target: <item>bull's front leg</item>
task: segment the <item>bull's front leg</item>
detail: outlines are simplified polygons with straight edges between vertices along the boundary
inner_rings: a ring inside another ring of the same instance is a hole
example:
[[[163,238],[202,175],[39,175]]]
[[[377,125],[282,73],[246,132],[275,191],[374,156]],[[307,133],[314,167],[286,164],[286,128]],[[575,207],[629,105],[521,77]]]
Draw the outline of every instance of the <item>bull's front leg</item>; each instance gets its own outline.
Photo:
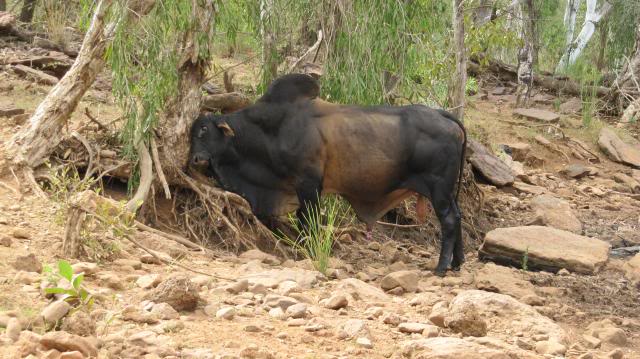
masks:
[[[296,189],[298,199],[300,206],[296,213],[297,217],[304,232],[308,233],[309,226],[314,223],[310,223],[313,219],[314,214],[319,214],[320,197],[322,189],[322,182],[320,178],[313,176],[300,181]]]

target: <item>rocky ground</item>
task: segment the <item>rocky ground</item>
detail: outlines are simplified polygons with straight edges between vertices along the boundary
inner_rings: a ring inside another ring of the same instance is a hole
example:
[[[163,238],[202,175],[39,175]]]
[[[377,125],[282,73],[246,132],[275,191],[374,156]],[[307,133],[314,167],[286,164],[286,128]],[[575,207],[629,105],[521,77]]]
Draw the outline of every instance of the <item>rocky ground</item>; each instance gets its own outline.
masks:
[[[562,115],[551,116],[514,111],[510,88],[493,84],[473,99],[466,124],[472,136],[489,147],[512,172],[510,180],[498,186],[481,184],[490,228],[478,229],[485,243],[472,243],[467,252],[468,260],[461,271],[442,278],[431,275],[439,249],[425,243],[418,229],[404,236],[402,227],[394,232],[377,231],[371,243],[357,237],[340,243],[326,277],[313,270],[308,261],[281,258],[252,249],[239,255],[220,251],[194,252],[153,233],[138,231],[134,237],[161,257],[173,259],[175,265],[165,265],[125,241],[119,241],[116,259],[87,262],[69,259],[76,273],[84,272],[86,289],[97,299],[92,308],[74,311],[58,298],[43,293],[51,278],[46,269],[65,256],[61,249],[63,227],[55,221],[54,205],[30,193],[18,194],[10,189],[21,187],[10,173],[1,178],[0,195],[0,329],[0,358],[399,358],[640,358],[640,257],[632,248],[639,245],[640,171],[631,169],[638,147],[630,135],[635,129],[609,132],[582,128],[574,99],[562,99],[563,106],[555,109],[553,96],[537,94],[534,107]],[[32,112],[50,87],[13,71],[9,64],[0,73],[0,109]],[[118,112],[107,92],[95,87],[81,105],[103,118],[115,118]],[[28,117],[12,111],[0,113],[0,139],[5,142]],[[70,123],[81,120],[78,112]]]

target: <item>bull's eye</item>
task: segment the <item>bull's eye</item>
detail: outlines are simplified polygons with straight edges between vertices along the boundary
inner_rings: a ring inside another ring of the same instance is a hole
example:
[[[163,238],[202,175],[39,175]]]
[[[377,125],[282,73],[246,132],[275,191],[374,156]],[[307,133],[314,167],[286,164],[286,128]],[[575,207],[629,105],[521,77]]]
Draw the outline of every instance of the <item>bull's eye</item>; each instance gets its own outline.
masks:
[[[202,126],[199,131],[198,134],[197,138],[202,138],[204,135],[208,130],[209,129],[205,126]]]

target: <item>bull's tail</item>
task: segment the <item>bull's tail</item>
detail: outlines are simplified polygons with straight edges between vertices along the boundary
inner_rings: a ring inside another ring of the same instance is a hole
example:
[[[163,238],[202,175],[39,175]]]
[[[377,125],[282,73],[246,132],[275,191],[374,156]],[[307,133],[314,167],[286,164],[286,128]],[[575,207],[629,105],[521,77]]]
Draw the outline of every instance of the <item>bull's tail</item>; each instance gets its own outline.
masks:
[[[466,130],[463,124],[456,116],[451,113],[444,110],[437,110],[441,115],[451,120],[457,124],[461,129],[463,133],[463,145],[461,153],[459,175],[458,182],[458,186],[456,192],[456,202],[457,202],[459,195],[460,190],[462,186],[462,182],[464,170],[464,165],[466,152],[467,142],[467,135]]]

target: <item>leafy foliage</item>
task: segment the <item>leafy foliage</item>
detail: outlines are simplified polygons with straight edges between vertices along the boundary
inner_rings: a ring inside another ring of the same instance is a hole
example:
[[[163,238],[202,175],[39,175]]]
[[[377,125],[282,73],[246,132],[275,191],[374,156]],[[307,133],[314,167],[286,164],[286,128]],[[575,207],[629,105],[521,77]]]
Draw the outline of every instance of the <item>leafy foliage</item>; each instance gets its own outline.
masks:
[[[60,260],[57,264],[57,271],[54,272],[51,267],[45,267],[45,273],[48,277],[49,282],[55,286],[44,289],[45,293],[49,294],[60,295],[60,299],[66,301],[74,307],[72,312],[83,309],[88,311],[92,308],[95,298],[83,287],[84,273],[74,274],[70,263],[64,260]],[[60,285],[61,282],[69,285]]]

